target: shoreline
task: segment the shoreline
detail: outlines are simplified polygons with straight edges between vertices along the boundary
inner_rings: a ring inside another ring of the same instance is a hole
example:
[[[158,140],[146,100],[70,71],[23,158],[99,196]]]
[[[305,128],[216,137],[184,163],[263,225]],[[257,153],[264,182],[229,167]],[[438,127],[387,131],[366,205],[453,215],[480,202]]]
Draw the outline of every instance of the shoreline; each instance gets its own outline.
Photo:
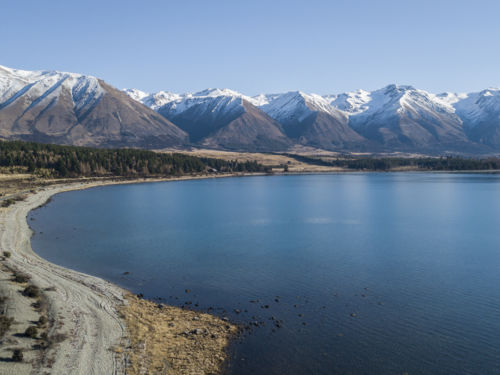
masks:
[[[160,306],[154,302],[139,299],[123,288],[106,280],[53,264],[37,255],[31,247],[32,231],[27,222],[29,212],[47,203],[53,195],[71,191],[113,185],[267,175],[261,173],[185,176],[169,178],[121,179],[66,181],[41,187],[27,195],[26,199],[6,208],[0,208],[0,253],[7,251],[12,254],[0,263],[0,296],[8,296],[6,314],[16,318],[16,339],[10,341],[2,340],[0,347],[0,370],[5,375],[82,373],[86,374],[138,374],[148,370],[150,366],[176,368],[165,362],[165,347],[175,352],[175,358],[182,362],[177,373],[206,373],[197,371],[191,358],[178,353],[185,349],[199,350],[191,345],[198,340],[207,340],[214,346],[194,354],[217,359],[210,363],[211,373],[220,373],[227,361],[227,351],[230,340],[237,332],[237,327],[212,315],[181,309],[166,305]],[[20,294],[26,285],[12,282],[12,269],[31,275],[31,283],[43,290],[47,305],[45,312],[50,318],[49,335],[61,334],[68,338],[44,351],[26,350],[24,363],[15,363],[9,360],[13,348],[20,346],[30,347],[33,341],[23,337],[22,332],[40,316],[32,307],[31,301]],[[277,173],[273,175],[332,174],[346,173],[344,171],[317,172],[301,172]],[[145,343],[152,330],[157,324],[159,332],[153,336],[155,341],[146,347]],[[164,359],[160,364],[154,360],[156,355]],[[200,336],[193,337],[192,332],[205,332]],[[185,345],[184,349],[178,347],[179,342]],[[454,173],[449,171],[437,171],[437,173]],[[174,315],[177,321],[171,327]],[[397,171],[413,173],[422,171]],[[166,324],[159,324],[158,318]],[[207,362],[205,357],[199,362]]]
[[[221,372],[227,357],[226,349],[230,338],[236,334],[237,328],[217,317],[164,305],[160,308],[153,302],[138,299],[126,290],[106,280],[53,264],[37,255],[31,247],[32,231],[27,222],[29,212],[47,203],[54,194],[102,186],[154,182],[160,182],[258,175],[254,174],[229,174],[221,175],[186,176],[170,178],[94,181],[57,184],[45,186],[10,207],[0,209],[0,252],[10,252],[9,257],[4,257],[0,271],[0,295],[7,297],[4,310],[15,319],[13,338],[3,339],[0,346],[1,372],[6,375],[41,374],[128,374],[143,373],[151,366],[159,367],[150,356],[155,354],[154,345],[159,351],[165,344],[165,337],[189,346],[192,341],[210,339],[214,342],[206,357],[215,357],[208,370]],[[34,343],[22,334],[38,314],[28,298],[20,294],[26,284],[21,285],[12,281],[12,270],[21,272],[30,276],[30,283],[41,289],[46,303],[45,312],[49,318],[48,335],[66,338],[53,347],[46,348],[42,351],[26,350],[23,363],[10,362],[10,354],[15,347],[29,347]],[[166,319],[178,314],[178,327],[189,328],[195,326],[194,332],[205,332],[200,337],[190,337],[191,331],[179,333],[173,322],[163,326],[162,337],[148,347],[134,336],[140,334],[142,328],[149,333],[159,323],[158,318]],[[179,373],[206,373],[195,367],[195,362],[183,372],[185,364],[179,365]],[[187,317],[194,322],[186,324],[182,320]],[[200,323],[210,325],[210,329],[201,328]],[[175,368],[172,364],[164,363],[164,367]],[[132,322],[138,322],[131,333]],[[176,357],[182,349],[176,348]],[[146,321],[152,323],[148,327]],[[201,362],[207,362],[205,357]]]
[[[116,313],[116,306],[125,303],[124,290],[104,280],[55,265],[38,256],[31,248],[31,240],[32,231],[26,220],[28,212],[44,204],[53,195],[61,192],[79,189],[92,186],[78,183],[74,185],[49,186],[4,210],[0,217],[0,245],[2,251],[10,251],[11,255],[4,263],[10,268],[30,275],[31,283],[41,289],[54,288],[55,292],[46,292],[47,304],[47,313],[52,319],[51,330],[65,335],[69,338],[58,344],[56,349],[49,349],[45,356],[48,360],[40,363],[40,373],[49,369],[51,374],[83,373],[99,373],[118,374],[124,372],[124,363],[120,363],[116,357],[109,352],[110,345],[115,345],[121,341],[126,331],[125,326]],[[30,368],[27,364],[23,363],[12,367],[12,373],[23,373]],[[10,296],[18,291],[12,292],[11,283],[5,283],[3,293]],[[23,316],[14,316],[15,320],[23,321]]]

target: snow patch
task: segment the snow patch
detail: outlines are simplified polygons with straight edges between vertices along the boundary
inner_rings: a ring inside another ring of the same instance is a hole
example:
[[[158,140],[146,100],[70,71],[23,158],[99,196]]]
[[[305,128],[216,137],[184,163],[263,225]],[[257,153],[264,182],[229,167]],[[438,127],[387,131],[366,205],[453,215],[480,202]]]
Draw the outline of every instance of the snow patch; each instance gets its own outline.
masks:
[[[96,77],[72,73],[53,71],[29,71],[13,69],[2,66],[0,66],[0,108],[3,108],[15,102],[19,97],[24,96],[33,101],[29,108],[48,101],[57,100],[63,89],[68,91],[72,96],[75,109],[78,113],[82,108],[95,104],[105,92]]]

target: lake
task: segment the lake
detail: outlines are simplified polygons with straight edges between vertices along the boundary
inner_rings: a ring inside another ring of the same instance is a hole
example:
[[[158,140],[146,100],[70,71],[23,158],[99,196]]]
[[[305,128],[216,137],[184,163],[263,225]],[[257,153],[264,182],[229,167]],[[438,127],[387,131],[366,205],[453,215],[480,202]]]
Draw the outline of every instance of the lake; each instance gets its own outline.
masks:
[[[38,254],[54,263],[107,279],[147,298],[180,306],[191,301],[190,308],[207,311],[210,306],[216,308],[215,313],[246,325],[253,321],[260,322],[233,344],[229,374],[482,374],[500,373],[500,174],[402,173],[355,173],[346,174],[229,178],[108,186],[56,195],[49,204],[30,213],[29,222],[35,233],[31,244]]]

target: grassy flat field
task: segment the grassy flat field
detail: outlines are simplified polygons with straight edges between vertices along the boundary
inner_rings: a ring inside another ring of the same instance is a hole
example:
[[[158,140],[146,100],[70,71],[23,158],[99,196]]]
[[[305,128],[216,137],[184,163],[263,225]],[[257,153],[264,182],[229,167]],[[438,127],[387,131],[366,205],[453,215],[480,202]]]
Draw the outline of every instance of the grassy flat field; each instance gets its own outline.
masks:
[[[237,160],[242,162],[249,161],[256,161],[265,166],[272,166],[274,171],[279,172],[283,172],[283,166],[287,164],[289,172],[332,172],[341,171],[344,169],[336,167],[315,165],[299,161],[289,156],[279,154],[263,153],[238,152],[203,149],[196,149],[194,150],[175,150],[176,152],[204,158],[214,158],[226,160]],[[302,154],[306,155],[326,157],[332,158],[339,154],[331,152],[321,151],[314,152],[314,151]],[[173,150],[163,150],[159,152],[172,152]]]

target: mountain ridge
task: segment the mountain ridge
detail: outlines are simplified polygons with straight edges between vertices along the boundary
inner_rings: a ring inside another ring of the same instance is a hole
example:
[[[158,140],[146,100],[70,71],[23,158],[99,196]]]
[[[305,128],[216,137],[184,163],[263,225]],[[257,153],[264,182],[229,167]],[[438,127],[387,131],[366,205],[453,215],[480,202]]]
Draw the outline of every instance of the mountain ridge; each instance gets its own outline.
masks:
[[[182,94],[165,91],[149,93],[136,89],[118,90],[101,79],[86,75],[48,70],[34,71],[19,70],[0,66],[0,137],[6,139],[18,139],[65,144],[105,147],[134,147],[154,149],[168,148],[201,147],[246,151],[260,151],[279,152],[302,146],[340,152],[398,152],[496,154],[500,153],[500,88],[491,88],[471,93],[432,93],[407,85],[391,84],[374,91],[358,90],[341,94],[320,95],[294,91],[284,93],[262,94],[251,97],[230,89],[207,89],[199,92]]]
[[[72,73],[52,71],[28,71],[12,69],[0,66],[0,137],[7,139],[17,139],[87,146],[112,147],[139,147],[150,148],[187,143],[188,135],[156,112],[132,99],[123,92],[95,77]]]
[[[500,89],[490,88],[477,93],[463,94],[447,93],[435,94],[407,85],[390,84],[378,90],[368,91],[360,89],[352,92],[326,95],[307,94],[298,90],[280,94],[260,94],[252,97],[227,89],[209,89],[222,95],[243,98],[251,103],[282,125],[285,134],[297,144],[333,150],[456,152],[486,153],[500,151],[500,93]],[[467,101],[475,101],[479,95],[484,103],[473,111]],[[189,94],[175,94],[181,97],[198,97],[204,92]],[[481,126],[475,128],[475,122],[482,120]],[[473,115],[465,117],[472,110]],[[482,136],[482,131],[487,132],[486,136]],[[489,94],[490,100],[484,99]]]

